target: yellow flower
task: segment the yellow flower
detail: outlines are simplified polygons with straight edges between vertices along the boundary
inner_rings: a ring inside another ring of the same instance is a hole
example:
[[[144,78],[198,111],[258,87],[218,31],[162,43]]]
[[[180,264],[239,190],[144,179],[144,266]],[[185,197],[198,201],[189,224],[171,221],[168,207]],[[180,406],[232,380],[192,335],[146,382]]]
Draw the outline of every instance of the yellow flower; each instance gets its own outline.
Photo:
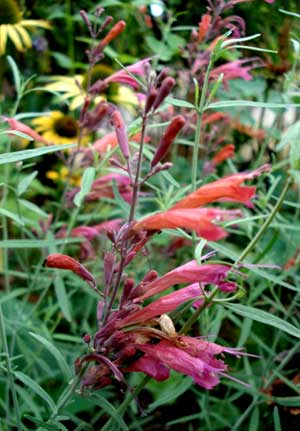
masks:
[[[76,143],[78,139],[79,135],[79,129],[77,121],[73,117],[66,115],[59,111],[52,111],[49,116],[43,116],[35,118],[32,122],[37,132],[42,135],[44,139],[54,144],[63,144]],[[83,138],[86,142],[87,137]]]
[[[69,169],[65,166],[61,166],[63,167],[58,168],[58,170],[50,170],[46,172],[46,177],[51,180],[55,182],[64,182],[68,179],[69,173]],[[70,182],[71,185],[79,187],[81,183],[81,175],[74,173],[73,172]]]
[[[86,97],[87,79],[87,74],[78,74],[73,77],[59,76],[53,76],[49,78],[52,83],[45,85],[48,90],[61,93],[64,100],[70,100],[69,110],[74,110],[82,106]],[[137,106],[138,101],[136,95],[129,87],[113,82],[108,85],[108,86],[104,93],[99,96],[95,99],[95,103],[98,103],[102,100],[107,100],[118,105],[123,106],[129,110],[134,112],[133,107]],[[111,68],[105,65],[95,65],[92,72],[91,84],[95,83],[97,80],[106,78],[113,72]]]
[[[26,27],[40,27],[48,29],[50,28],[50,24],[43,20],[29,20],[23,19],[22,13],[18,6],[17,2],[14,0],[1,0],[0,15],[0,56],[6,53],[7,38],[9,38],[18,51],[24,51],[32,46],[31,38]]]

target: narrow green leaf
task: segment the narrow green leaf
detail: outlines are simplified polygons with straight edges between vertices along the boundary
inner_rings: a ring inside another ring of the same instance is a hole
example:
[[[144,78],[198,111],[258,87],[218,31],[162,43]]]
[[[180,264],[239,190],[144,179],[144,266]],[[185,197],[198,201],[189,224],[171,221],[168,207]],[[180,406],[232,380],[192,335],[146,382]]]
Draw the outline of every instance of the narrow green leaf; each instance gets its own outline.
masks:
[[[52,425],[36,418],[28,414],[24,414],[24,417],[28,419],[37,425],[41,426],[43,430],[54,431],[61,431],[59,430],[61,429],[54,425]]]
[[[73,148],[76,144],[62,144],[64,145],[46,146],[34,149],[25,150],[12,152],[8,153],[0,154],[0,165],[3,164],[16,162],[35,157],[41,156],[50,153],[67,149]]]
[[[0,135],[14,135],[20,137],[20,138],[32,141],[35,140],[32,137],[22,132],[15,130],[5,130],[0,132]]]
[[[244,317],[269,325],[289,334],[297,338],[300,338],[300,329],[295,326],[272,314],[262,310],[252,307],[239,304],[235,304],[223,303],[224,306],[230,310]]]
[[[88,167],[84,172],[83,177],[82,175],[81,186],[80,191],[76,194],[73,200],[74,204],[78,207],[80,207],[81,206],[84,199],[90,191],[95,177],[95,172],[96,172],[94,167]]]
[[[61,277],[57,274],[54,279],[54,286],[57,299],[61,310],[67,321],[71,322],[72,319],[70,310],[71,310],[70,302],[66,291],[65,285]]]
[[[244,45],[233,45],[229,47],[231,48],[242,49],[247,49],[249,50],[262,52],[278,54],[278,51],[269,49],[259,48],[254,46]]]
[[[15,86],[16,92],[18,94],[20,93],[21,81],[20,72],[17,65],[15,61],[11,56],[7,56],[7,60],[9,64],[13,74],[13,78]]]
[[[281,9],[279,9],[280,12],[285,14],[293,16],[297,18],[300,18],[300,14],[294,12],[288,11]]]
[[[99,394],[94,393],[93,396],[97,401],[101,407],[118,425],[122,430],[127,431],[129,430],[126,424],[123,419],[119,414],[114,406],[103,397]]]
[[[18,288],[20,289],[12,290],[12,291],[8,293],[3,295],[1,293],[0,300],[0,304],[2,304],[24,294],[27,292],[27,288]]]
[[[195,109],[195,106],[191,103],[184,100],[179,99],[175,98],[167,97],[166,100],[166,102],[170,103],[171,105],[179,107],[183,107],[193,109]]]
[[[261,34],[259,33],[253,35],[240,38],[232,38],[228,39],[223,42],[222,41],[221,47],[222,49],[226,47],[236,43],[243,42],[255,39],[261,36]]]
[[[13,220],[18,224],[22,226],[24,226],[24,221],[16,214],[4,208],[0,208],[0,214]]]
[[[273,397],[274,402],[283,406],[290,407],[299,407],[300,405],[300,396],[292,396],[288,397]]]
[[[281,108],[287,109],[287,108],[300,106],[299,104],[276,103],[266,102],[261,102],[242,100],[230,100],[228,101],[222,101],[211,103],[205,107],[205,110],[212,109],[230,108],[235,107],[247,107],[260,108],[279,109],[283,109]]]
[[[38,172],[39,171],[35,171],[30,174],[27,175],[23,178],[22,179],[17,186],[17,196],[21,196],[28,188],[33,180],[36,176]]]
[[[47,392],[35,381],[25,374],[19,371],[14,371],[15,377],[19,380],[29,388],[37,395],[44,400],[50,409],[53,413],[56,412],[56,406],[53,400]]]
[[[278,408],[276,405],[273,410],[274,427],[274,431],[282,431],[281,423]]]
[[[203,239],[202,238],[196,247],[194,253],[195,259],[200,266],[201,263],[202,253],[203,249],[207,243],[207,240]]]
[[[41,217],[46,218],[48,217],[48,214],[41,209],[40,207],[33,203],[27,200],[21,199],[18,200],[21,205],[34,212]]]
[[[29,332],[29,334],[42,344],[55,358],[57,361],[58,365],[65,376],[67,381],[70,381],[72,377],[72,374],[66,361],[64,357],[56,347],[50,341],[39,335],[32,332]]]
[[[250,418],[249,427],[249,431],[257,431],[259,428],[259,408],[257,407],[255,407],[252,414]]]
[[[65,239],[41,240],[36,239],[32,240],[27,239],[21,240],[23,239],[15,240],[6,240],[0,241],[0,248],[43,248],[50,247],[54,245],[58,246],[59,245],[75,243],[79,243],[83,240],[79,238],[63,238]]]
[[[164,391],[162,396],[158,397],[155,401],[150,404],[148,410],[149,413],[153,411],[158,407],[165,404],[169,403],[176,399],[181,395],[184,393],[192,386],[193,382],[189,377],[182,379],[182,381],[174,387],[172,389],[174,390],[168,390],[168,389]]]

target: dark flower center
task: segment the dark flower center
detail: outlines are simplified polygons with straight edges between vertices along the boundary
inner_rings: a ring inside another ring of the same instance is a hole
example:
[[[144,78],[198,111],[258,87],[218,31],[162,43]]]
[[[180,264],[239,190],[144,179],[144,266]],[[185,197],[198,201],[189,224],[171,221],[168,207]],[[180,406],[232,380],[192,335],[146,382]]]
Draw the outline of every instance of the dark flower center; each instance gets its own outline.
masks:
[[[1,0],[0,15],[0,25],[5,24],[15,24],[21,21],[22,19],[22,13],[20,9],[19,8],[18,3],[14,0]]]
[[[72,117],[68,116],[64,116],[64,117],[59,119],[55,121],[54,128],[55,131],[59,136],[69,138],[74,138],[78,136],[78,126],[76,122]]]

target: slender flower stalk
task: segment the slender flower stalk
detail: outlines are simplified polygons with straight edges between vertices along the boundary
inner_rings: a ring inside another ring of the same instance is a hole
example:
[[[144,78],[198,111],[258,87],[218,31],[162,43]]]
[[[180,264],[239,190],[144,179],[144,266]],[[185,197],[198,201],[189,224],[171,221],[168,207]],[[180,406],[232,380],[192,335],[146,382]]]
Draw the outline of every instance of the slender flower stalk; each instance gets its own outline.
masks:
[[[289,187],[292,181],[290,176],[289,176],[284,186],[276,204],[267,218],[259,230],[242,253],[235,262],[233,267],[237,267],[252,250],[265,232],[268,227],[273,220],[280,208],[289,189]]]
[[[23,427],[22,425],[20,412],[15,384],[12,365],[11,363],[10,354],[7,342],[5,327],[4,316],[3,316],[1,304],[0,305],[0,337],[4,352],[4,357],[6,365],[7,372],[9,385],[11,391],[13,404],[16,417],[17,427],[18,431],[22,431]]]
[[[201,138],[201,134],[202,122],[205,104],[208,90],[210,74],[214,61],[213,53],[211,53],[209,63],[206,71],[203,85],[199,102],[198,106],[196,106],[197,110],[197,119],[193,151],[192,160],[192,191],[195,191],[197,187],[197,178],[198,168],[197,170],[198,163],[199,151]],[[198,102],[198,100],[196,100],[196,105]]]

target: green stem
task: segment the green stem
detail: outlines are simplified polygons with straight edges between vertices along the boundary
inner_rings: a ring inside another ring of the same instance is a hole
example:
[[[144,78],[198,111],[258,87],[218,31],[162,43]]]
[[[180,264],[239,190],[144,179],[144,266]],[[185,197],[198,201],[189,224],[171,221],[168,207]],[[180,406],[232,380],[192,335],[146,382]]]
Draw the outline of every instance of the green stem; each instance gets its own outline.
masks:
[[[62,409],[66,406],[73,394],[81,380],[84,374],[88,367],[88,365],[84,365],[81,370],[71,381],[65,391],[60,398],[58,402],[56,407],[57,407],[56,411],[52,414],[48,420],[49,421],[50,421],[56,418],[60,413]]]
[[[143,156],[143,152],[145,139],[146,127],[147,117],[145,116],[144,115],[142,123],[141,138],[139,152],[138,160],[137,165],[135,179],[133,186],[133,190],[132,203],[129,216],[128,223],[130,223],[134,219],[137,200],[140,184],[140,174]]]
[[[198,308],[186,322],[181,329],[179,333],[181,336],[181,334],[185,334],[189,331],[192,326],[198,319],[201,313],[212,300],[216,295],[218,293],[219,289],[218,287],[215,287],[209,296],[205,297],[203,304]]]
[[[197,175],[197,171],[199,151],[201,136],[202,119],[205,105],[208,88],[209,82],[209,77],[213,64],[213,56],[212,54],[206,71],[205,76],[199,104],[197,108],[198,115],[197,120],[194,145],[192,160],[192,191],[196,191]]]
[[[1,304],[0,305],[0,333],[3,349],[5,355],[5,359],[8,377],[9,384],[12,396],[12,398],[16,419],[17,427],[18,431],[22,431],[22,426],[20,413],[17,395],[12,367],[7,341],[5,327],[4,316],[3,316]]]
[[[233,268],[237,266],[240,262],[244,260],[245,257],[250,253],[264,233],[272,221],[279,210],[282,204],[291,183],[291,179],[289,176],[284,186],[280,196],[276,204],[271,212],[259,230],[239,257],[235,262],[233,266]]]
[[[3,250],[3,264],[4,280],[5,290],[8,292],[10,289],[9,262],[9,258],[8,257],[9,251],[6,247]],[[8,193],[8,185],[10,173],[10,164],[8,163],[4,165],[3,186],[3,193],[1,201],[1,208],[5,207],[5,205]],[[4,242],[8,240],[8,225],[6,216],[2,215],[3,238]],[[6,151],[8,154],[11,150],[11,142],[8,137]]]
[[[137,396],[147,383],[150,379],[150,377],[148,376],[144,376],[144,377],[141,381],[135,388],[132,392],[130,392],[126,398],[117,410],[117,412],[121,417],[123,416],[132,400],[136,398]],[[110,418],[105,425],[101,429],[101,431],[109,431],[114,429],[116,428],[112,428],[113,422],[113,418]]]

